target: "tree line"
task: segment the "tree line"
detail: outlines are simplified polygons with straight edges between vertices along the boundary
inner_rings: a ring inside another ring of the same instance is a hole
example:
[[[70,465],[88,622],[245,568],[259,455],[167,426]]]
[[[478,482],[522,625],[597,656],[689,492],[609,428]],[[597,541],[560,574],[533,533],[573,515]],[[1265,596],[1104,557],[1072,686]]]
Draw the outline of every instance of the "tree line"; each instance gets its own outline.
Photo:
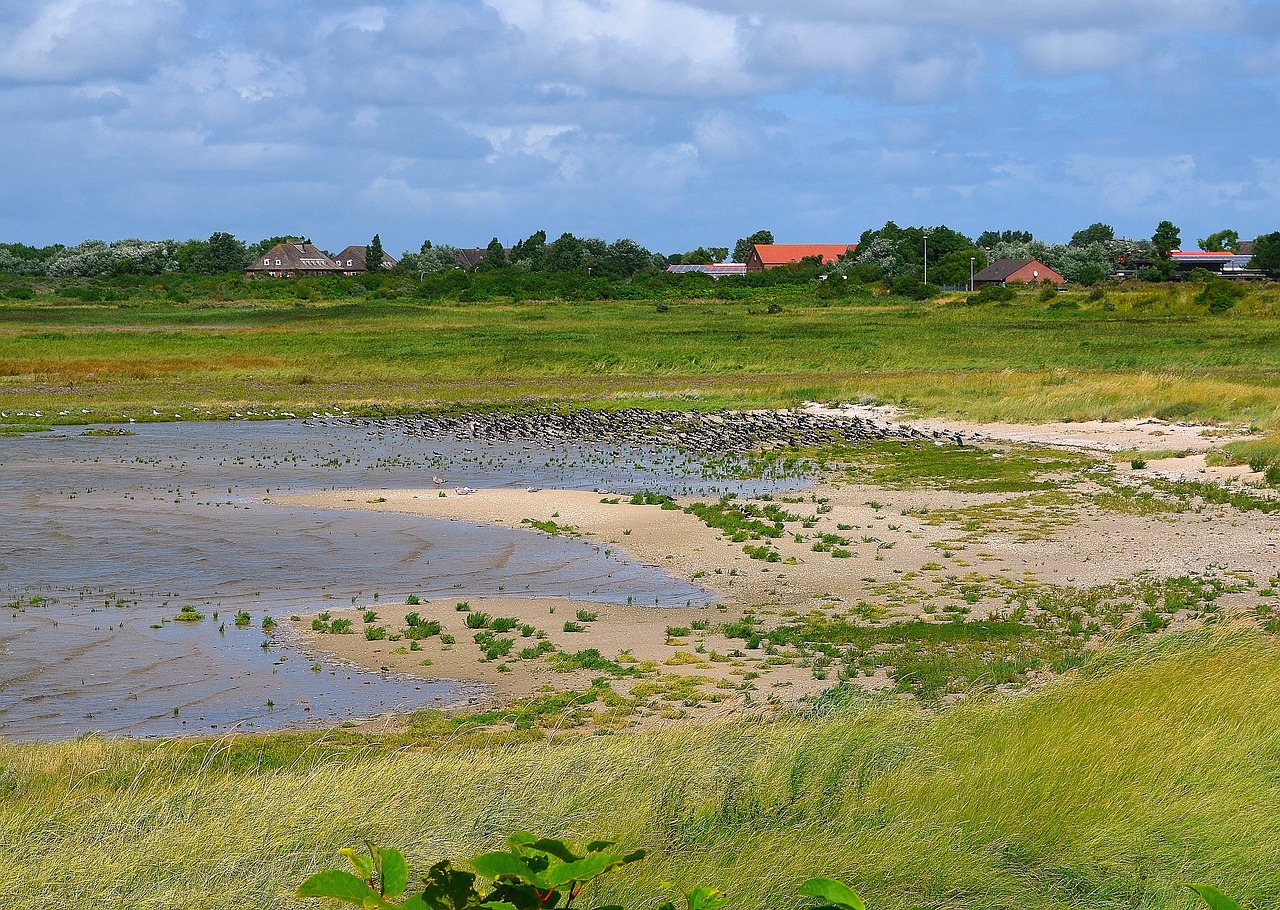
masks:
[[[1038,259],[1074,283],[1090,285],[1122,271],[1145,280],[1162,281],[1175,277],[1170,252],[1183,246],[1178,227],[1162,220],[1150,239],[1117,238],[1112,227],[1098,222],[1074,233],[1067,244],[1045,242],[1022,230],[985,231],[973,239],[944,225],[900,227],[890,220],[881,228],[863,231],[855,250],[833,267],[823,268],[820,262],[804,263],[790,269],[809,278],[824,273],[865,283],[886,282],[905,294],[930,286],[967,287],[971,274],[1000,259]],[[74,246],[31,246],[20,243],[0,243],[0,272],[18,276],[61,278],[103,278],[175,274],[216,275],[238,272],[278,243],[299,239],[276,235],[249,245],[228,232],[215,232],[206,240],[88,240]],[[663,271],[669,265],[747,261],[754,245],[774,243],[774,234],[764,229],[738,239],[733,248],[712,246],[668,254],[650,251],[629,237],[611,242],[564,233],[552,240],[541,230],[507,248],[496,236],[476,261],[468,260],[467,270],[476,273],[576,274],[617,282]],[[416,252],[404,251],[396,270],[420,278],[460,268],[459,248],[427,240]],[[1256,237],[1249,266],[1280,278],[1280,231]],[[1242,242],[1237,231],[1224,229],[1196,241],[1201,250],[1239,252]],[[368,266],[375,271],[381,259],[381,240],[377,234],[369,244]]]

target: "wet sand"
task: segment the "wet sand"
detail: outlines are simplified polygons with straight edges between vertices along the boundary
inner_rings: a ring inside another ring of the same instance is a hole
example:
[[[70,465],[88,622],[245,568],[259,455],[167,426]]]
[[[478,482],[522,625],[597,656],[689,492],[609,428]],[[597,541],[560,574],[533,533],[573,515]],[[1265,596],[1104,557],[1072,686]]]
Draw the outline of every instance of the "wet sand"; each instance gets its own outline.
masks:
[[[624,603],[633,596],[674,604],[706,597],[702,588],[616,555],[606,557],[581,540],[540,538],[510,530],[391,514],[359,513],[266,503],[268,495],[377,481],[419,487],[442,473],[460,483],[597,485],[628,480],[653,488],[681,489],[698,482],[677,452],[629,449],[614,458],[566,446],[554,452],[452,439],[407,439],[378,427],[276,422],[136,425],[133,436],[84,437],[80,428],[0,441],[0,499],[7,505],[0,529],[0,606],[0,664],[0,737],[61,738],[92,731],[147,736],[346,722],[417,706],[469,705],[488,692],[465,674],[445,682],[380,674],[304,652],[288,632],[290,617],[365,601],[446,594],[572,596]],[[197,624],[172,621],[188,603],[206,616]],[[240,611],[250,614],[247,626],[234,624]]]

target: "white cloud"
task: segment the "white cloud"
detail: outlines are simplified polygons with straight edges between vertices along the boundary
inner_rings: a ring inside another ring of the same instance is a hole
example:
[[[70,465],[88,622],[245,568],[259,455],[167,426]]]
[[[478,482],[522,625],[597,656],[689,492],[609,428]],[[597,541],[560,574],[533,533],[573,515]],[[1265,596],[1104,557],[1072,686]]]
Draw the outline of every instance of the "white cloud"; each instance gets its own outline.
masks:
[[[286,64],[271,55],[241,50],[225,50],[209,55],[192,59],[180,67],[168,68],[162,74],[164,80],[184,84],[197,93],[231,91],[243,101],[254,102],[284,96],[297,95],[305,88],[306,80],[297,68]]]
[[[521,43],[518,62],[549,73],[560,73],[563,80],[603,89],[618,89],[646,95],[722,95],[745,91],[755,85],[755,80],[744,70],[734,17],[701,10],[670,0],[487,0]]]
[[[365,6],[355,9],[321,18],[317,33],[322,37],[326,37],[341,29],[349,29],[360,32],[378,33],[386,28],[388,13],[384,7],[376,6]]]
[[[1061,75],[1111,71],[1140,56],[1146,47],[1142,36],[1108,29],[1092,28],[1076,31],[1056,30],[1042,31],[1028,36],[1022,40],[1023,51],[1029,62],[1034,68],[1053,75]]]
[[[0,36],[0,78],[21,82],[69,82],[92,76],[139,74],[152,67],[160,56],[163,40],[180,19],[183,7],[175,0],[60,0],[37,7],[35,18],[18,26],[7,40]]]

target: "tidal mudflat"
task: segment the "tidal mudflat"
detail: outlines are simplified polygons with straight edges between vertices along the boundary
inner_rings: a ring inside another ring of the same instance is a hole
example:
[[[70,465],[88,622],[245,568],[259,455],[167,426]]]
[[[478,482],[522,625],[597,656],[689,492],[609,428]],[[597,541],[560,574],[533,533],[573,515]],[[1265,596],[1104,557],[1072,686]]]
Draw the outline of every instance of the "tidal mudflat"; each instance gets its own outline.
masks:
[[[269,729],[298,724],[333,724],[416,707],[467,705],[487,694],[484,685],[365,670],[310,651],[296,633],[296,616],[334,608],[435,596],[558,597],[665,606],[706,603],[711,597],[704,587],[573,538],[542,536],[490,524],[267,502],[273,498],[360,487],[492,488],[647,489],[701,495],[767,490],[770,481],[702,480],[697,465],[673,450],[630,445],[603,452],[567,444],[549,450],[521,443],[410,437],[392,428],[328,421],[133,424],[124,435],[96,435],[79,427],[0,441],[0,496],[6,504],[0,534],[0,727],[8,738],[63,738],[91,731],[149,736]]]

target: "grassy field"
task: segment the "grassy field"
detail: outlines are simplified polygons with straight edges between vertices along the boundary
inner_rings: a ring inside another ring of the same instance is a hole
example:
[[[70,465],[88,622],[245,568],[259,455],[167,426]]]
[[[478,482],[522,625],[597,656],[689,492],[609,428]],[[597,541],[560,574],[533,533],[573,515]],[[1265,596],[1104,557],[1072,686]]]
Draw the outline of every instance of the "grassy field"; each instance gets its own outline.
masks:
[[[745,300],[540,302],[536,301],[470,303],[372,295],[344,301],[263,300],[174,302],[146,299],[107,303],[70,300],[0,301],[0,399],[7,414],[41,412],[45,421],[172,418],[254,411],[256,415],[340,408],[404,412],[454,402],[493,403],[532,398],[617,403],[683,404],[696,407],[793,405],[805,399],[876,399],[908,405],[927,413],[1028,421],[1139,416],[1273,424],[1280,402],[1280,287],[1255,288],[1227,314],[1210,316],[1190,286],[1136,286],[1099,293],[1076,291],[1051,297],[1030,289],[1015,301],[967,307],[957,300],[923,303],[867,295],[825,300],[808,287],[754,288]]]
[[[290,891],[309,871],[338,864],[337,849],[366,839],[404,847],[416,872],[439,858],[499,847],[506,833],[522,828],[585,840],[601,834],[655,853],[591,898],[651,907],[666,895],[658,883],[719,885],[743,908],[799,906],[794,887],[812,873],[845,878],[879,910],[909,908],[1191,908],[1196,900],[1176,883],[1213,881],[1251,907],[1269,907],[1280,887],[1280,642],[1238,627],[1117,644],[1069,678],[1009,701],[978,699],[937,714],[898,702],[830,699],[809,717],[598,736],[573,736],[543,744],[485,747],[469,740],[375,740],[347,734],[151,744],[81,740],[69,745],[0,745],[0,839],[9,863],[2,890],[8,907],[290,907]]]

